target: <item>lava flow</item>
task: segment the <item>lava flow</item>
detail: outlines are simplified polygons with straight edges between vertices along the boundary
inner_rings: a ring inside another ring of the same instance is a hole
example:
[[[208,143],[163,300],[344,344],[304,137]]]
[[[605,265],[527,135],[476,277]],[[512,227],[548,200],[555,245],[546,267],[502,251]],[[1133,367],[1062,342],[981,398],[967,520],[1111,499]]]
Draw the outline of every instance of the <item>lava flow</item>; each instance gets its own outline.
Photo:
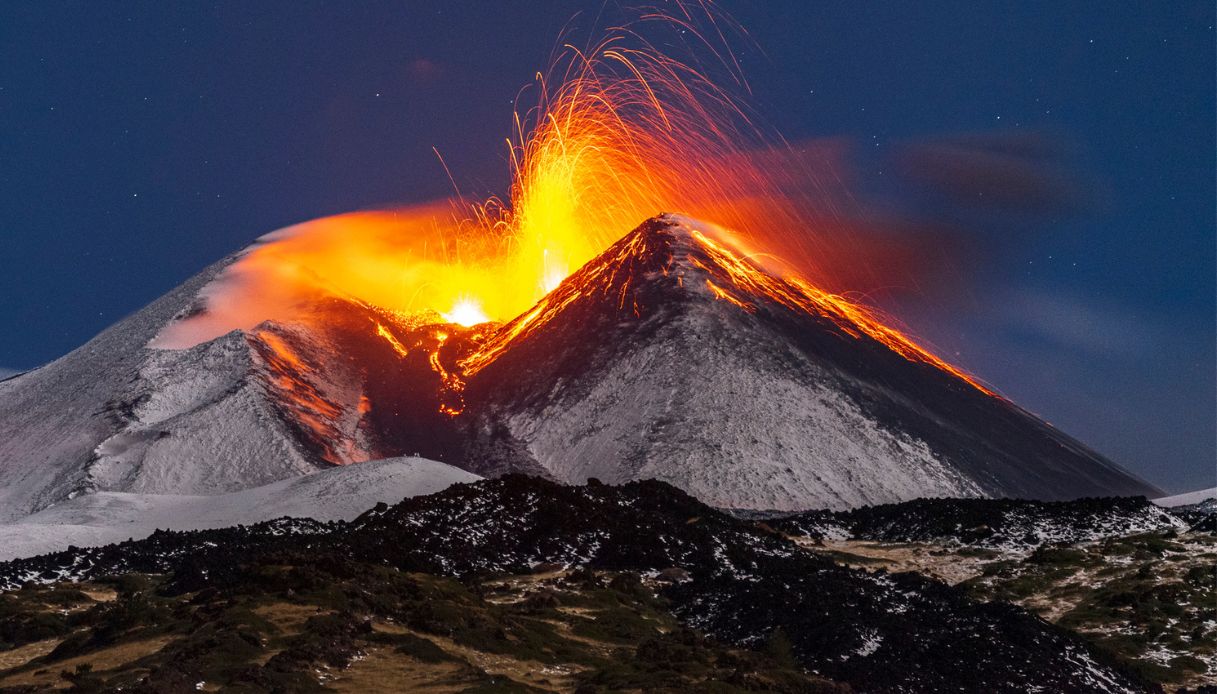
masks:
[[[676,4],[673,14],[646,13],[583,50],[569,45],[547,74],[537,74],[537,106],[516,116],[508,150],[513,183],[506,200],[496,197],[473,203],[460,196],[431,204],[385,211],[352,213],[308,222],[266,236],[205,290],[208,311],[179,322],[158,337],[159,347],[187,347],[236,328],[249,330],[265,320],[307,321],[317,297],[340,297],[403,316],[427,312],[464,327],[490,321],[506,325],[464,363],[467,373],[449,372],[437,358],[443,342],[433,348],[432,365],[448,392],[459,395],[464,379],[483,366],[515,336],[556,308],[541,299],[642,221],[662,211],[679,211],[729,229],[746,247],[766,250],[766,272],[706,238],[706,249],[730,269],[735,286],[803,310],[834,317],[846,331],[878,340],[908,359],[931,364],[990,392],[889,325],[873,310],[816,287],[839,285],[839,260],[850,239],[836,238],[817,222],[832,215],[819,204],[819,180],[800,154],[760,126],[743,105],[747,85],[726,39],[725,19],[706,4]],[[708,284],[715,295],[750,311],[750,304],[726,287]],[[690,57],[681,60],[657,49],[661,45],[688,47]],[[404,356],[406,347],[381,325],[376,332]],[[450,415],[461,412],[457,397],[442,405]]]

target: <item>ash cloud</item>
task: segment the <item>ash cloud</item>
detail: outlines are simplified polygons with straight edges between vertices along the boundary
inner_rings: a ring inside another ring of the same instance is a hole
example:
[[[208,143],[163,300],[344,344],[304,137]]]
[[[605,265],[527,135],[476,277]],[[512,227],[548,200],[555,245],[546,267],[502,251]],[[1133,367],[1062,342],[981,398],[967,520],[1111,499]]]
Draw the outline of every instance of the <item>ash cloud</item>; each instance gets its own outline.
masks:
[[[1046,215],[1081,212],[1092,205],[1095,195],[1071,167],[1069,148],[1063,140],[1041,133],[971,133],[902,144],[894,157],[897,172],[923,190],[954,204],[972,208],[1036,215]]]
[[[1017,289],[1004,295],[1002,303],[1006,330],[1023,335],[1052,349],[1076,352],[1084,358],[1106,358],[1124,362],[1150,357],[1159,347],[1158,336],[1169,332],[1160,326],[1149,327],[1146,318],[1117,303],[1099,301],[1091,297],[1037,287]]]
[[[1076,150],[1065,138],[1041,132],[978,132],[942,135],[901,143],[884,163],[897,174],[889,189],[860,203],[863,208],[881,207],[888,215],[887,233],[921,236],[921,245],[936,250],[936,265],[926,265],[913,290],[891,295],[895,304],[932,317],[930,323],[949,321],[963,313],[1017,337],[1092,358],[1122,360],[1142,358],[1153,349],[1154,337],[1134,313],[1095,294],[1066,289],[1067,273],[1058,268],[1035,269],[1035,281],[1027,272],[1036,262],[1049,263],[1064,234],[1088,233],[1080,223],[1100,212],[1100,184],[1077,165]]]
[[[876,244],[892,244],[917,249],[906,271],[912,282],[894,294],[911,292],[933,297],[935,301],[970,301],[982,296],[993,300],[1000,285],[1021,286],[1020,268],[1039,255],[1051,255],[1052,239],[1079,227],[1075,224],[1102,211],[1102,185],[1078,166],[1076,148],[1064,138],[1040,132],[980,132],[942,135],[897,143],[891,153],[871,159],[864,148],[856,148],[847,169],[882,171],[885,176],[865,175],[867,185],[850,185],[854,192],[854,218],[864,230],[861,236]]]
[[[1212,321],[1163,304],[1161,293],[1169,287],[1165,279],[1149,280],[1129,255],[1110,251],[1112,240],[1101,221],[1122,207],[1104,182],[1085,167],[1078,148],[1062,137],[1041,133],[974,133],[937,136],[899,143],[885,156],[859,146],[851,162],[870,173],[859,179],[857,207],[879,222],[869,228],[869,238],[904,237],[904,244],[926,248],[939,265],[917,263],[912,269],[914,284],[870,296],[938,352],[991,383],[1009,397],[1150,479],[1178,479],[1178,461],[1201,461],[1211,469],[1214,426],[1212,395],[1214,384]],[[1172,229],[1158,229],[1139,243],[1166,243]],[[1190,486],[1179,481],[1171,489]]]
[[[779,247],[774,251],[787,257],[811,256],[808,266],[832,270],[812,277],[830,290],[860,293],[881,304],[913,300],[959,310],[959,304],[990,298],[998,284],[1020,282],[1011,275],[1030,250],[1061,226],[1098,211],[1099,186],[1076,165],[1076,149],[1066,139],[1045,133],[978,132],[941,135],[896,143],[893,152],[877,155],[844,137],[799,142],[765,166],[790,187],[783,191],[810,201],[804,216],[811,249]]]

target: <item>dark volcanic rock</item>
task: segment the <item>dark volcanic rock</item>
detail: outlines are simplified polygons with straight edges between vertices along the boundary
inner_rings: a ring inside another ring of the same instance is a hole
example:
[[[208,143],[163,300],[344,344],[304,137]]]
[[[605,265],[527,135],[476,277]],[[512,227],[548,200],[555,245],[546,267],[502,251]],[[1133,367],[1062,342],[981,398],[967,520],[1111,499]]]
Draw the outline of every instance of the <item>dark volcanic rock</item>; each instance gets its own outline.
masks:
[[[351,523],[297,525],[287,520],[245,528],[187,533],[160,533],[144,541],[62,553],[0,565],[0,580],[10,587],[23,581],[90,577],[135,571],[170,573],[169,591],[237,590],[263,566],[312,562],[339,576],[345,564],[370,563],[456,577],[528,572],[540,562],[652,575],[679,567],[690,579],[660,589],[680,619],[726,642],[755,647],[781,642],[804,667],[867,691],[1026,691],[1038,685],[1052,691],[1142,691],[1153,690],[1074,636],[1009,605],[976,603],[956,589],[916,575],[875,573],[846,568],[799,549],[779,535],[714,510],[670,486],[659,482],[565,487],[535,478],[509,476],[373,509]]]
[[[1217,534],[1217,499],[1210,498],[1199,503],[1169,508],[1170,512],[1177,516],[1189,525],[1192,532],[1200,532],[1212,534]]]
[[[1115,497],[1056,502],[1005,499],[920,499],[903,503],[864,507],[843,512],[813,511],[767,520],[769,525],[783,532],[819,538],[834,537],[891,542],[920,542],[951,543],[1013,549],[1034,547],[1045,543],[1089,541],[1107,537],[1168,529],[1186,530],[1188,523],[1142,497]]]

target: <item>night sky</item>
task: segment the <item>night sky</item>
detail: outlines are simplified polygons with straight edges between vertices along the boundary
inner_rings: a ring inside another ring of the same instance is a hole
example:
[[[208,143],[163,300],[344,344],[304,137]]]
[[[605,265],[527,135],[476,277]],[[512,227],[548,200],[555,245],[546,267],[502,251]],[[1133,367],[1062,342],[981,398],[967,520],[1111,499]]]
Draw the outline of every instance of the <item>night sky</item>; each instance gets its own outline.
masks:
[[[835,142],[859,208],[894,230],[931,229],[953,259],[950,271],[876,298],[931,344],[1029,409],[1172,493],[1217,484],[1217,419],[1214,3],[872,3],[722,2],[755,42],[738,50],[760,111],[793,142]],[[441,198],[452,190],[431,149],[435,146],[467,190],[504,193],[508,181],[503,140],[510,134],[513,99],[546,66],[560,32],[577,13],[573,31],[590,30],[602,4],[556,2],[291,2],[2,3],[0,18],[0,372],[30,368],[55,359],[211,263],[274,228],[332,213]]]

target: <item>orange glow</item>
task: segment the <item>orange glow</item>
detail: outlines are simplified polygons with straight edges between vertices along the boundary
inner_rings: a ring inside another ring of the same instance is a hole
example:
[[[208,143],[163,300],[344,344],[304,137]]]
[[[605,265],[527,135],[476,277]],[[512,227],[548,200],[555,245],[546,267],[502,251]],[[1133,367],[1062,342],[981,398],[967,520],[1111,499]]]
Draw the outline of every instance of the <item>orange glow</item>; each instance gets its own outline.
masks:
[[[738,100],[707,77],[713,68],[733,84],[744,84],[716,25],[700,28],[691,17],[710,8],[677,6],[677,16],[644,15],[636,25],[618,27],[602,42],[582,50],[569,46],[546,75],[538,74],[536,107],[517,115],[507,152],[513,181],[507,201],[494,196],[477,203],[460,198],[394,210],[352,213],[311,221],[270,234],[247,252],[209,289],[211,311],[173,326],[156,340],[163,347],[186,347],[237,328],[249,330],[265,319],[301,320],[318,296],[337,296],[402,314],[432,311],[462,325],[507,320],[524,313],[565,278],[644,220],[664,211],[678,211],[732,228],[749,238],[761,234],[786,251],[781,235],[807,228],[788,192],[795,153],[756,129]],[[714,58],[708,66],[677,60],[652,47],[637,31],[641,25],[669,26]]]
[[[429,355],[429,362],[433,371],[439,375],[442,383],[440,412],[452,416],[460,415],[464,408],[464,402],[462,394],[465,384],[460,375],[446,370],[441,360],[440,352],[449,337],[448,333],[437,330],[434,334],[436,345]]]
[[[398,355],[403,358],[407,357],[409,353],[408,349],[398,340],[396,336],[381,324],[377,323],[377,334],[387,341]]]
[[[725,300],[741,308],[750,313],[755,313],[755,307],[736,298],[728,292],[714,284],[713,282],[707,279],[706,284],[718,299]]]
[[[309,380],[312,370],[282,336],[266,330],[259,330],[253,334],[253,345],[267,365],[269,373],[266,386],[277,393],[276,401],[281,403],[293,412],[295,420],[308,431],[321,450],[321,457],[331,463],[342,464],[363,460],[367,458],[331,424],[340,417],[340,409],[324,397]]]
[[[469,327],[491,321],[483,312],[480,303],[476,299],[463,298],[458,301],[450,312],[441,314],[445,320],[465,327]]]
[[[767,296],[789,307],[831,319],[845,332],[856,338],[862,337],[858,331],[879,342],[911,361],[928,364],[962,379],[987,395],[997,395],[972,376],[940,359],[899,331],[888,326],[876,310],[852,302],[841,296],[818,289],[796,275],[778,278],[759,270],[755,265],[698,231],[694,231],[693,236],[704,248],[715,262],[716,267],[726,270],[734,285],[748,292]],[[727,300],[752,313],[756,308],[745,304],[707,280],[707,284],[718,298]]]
[[[466,327],[492,321],[504,324],[462,363],[463,375],[445,371],[438,357],[443,338],[431,353],[431,364],[455,399],[443,407],[457,415],[462,381],[578,295],[562,291],[562,281],[643,221],[662,212],[679,212],[733,230],[738,245],[767,250],[767,268],[787,278],[779,281],[710,239],[698,237],[712,257],[730,270],[731,288],[705,280],[715,297],[753,312],[756,308],[739,296],[761,293],[787,305],[833,317],[849,334],[877,339],[909,359],[933,365],[990,392],[880,320],[877,313],[816,286],[834,286],[834,269],[849,241],[831,237],[821,222],[838,213],[817,194],[837,173],[808,167],[807,156],[762,127],[742,104],[748,88],[724,36],[724,19],[708,4],[675,3],[672,15],[644,14],[634,24],[613,28],[602,42],[582,49],[569,45],[547,74],[538,74],[536,107],[516,115],[513,136],[507,141],[512,183],[508,197],[473,202],[460,198],[395,210],[353,213],[307,222],[264,237],[207,289],[208,312],[172,325],[155,340],[162,347],[185,347],[238,328],[249,330],[265,320],[309,320],[316,299],[335,296],[404,316],[425,312]],[[666,45],[690,46],[687,60],[666,55],[644,36],[643,28],[675,32]],[[404,358],[409,350],[380,325],[376,331]],[[622,287],[618,307],[639,313]]]

